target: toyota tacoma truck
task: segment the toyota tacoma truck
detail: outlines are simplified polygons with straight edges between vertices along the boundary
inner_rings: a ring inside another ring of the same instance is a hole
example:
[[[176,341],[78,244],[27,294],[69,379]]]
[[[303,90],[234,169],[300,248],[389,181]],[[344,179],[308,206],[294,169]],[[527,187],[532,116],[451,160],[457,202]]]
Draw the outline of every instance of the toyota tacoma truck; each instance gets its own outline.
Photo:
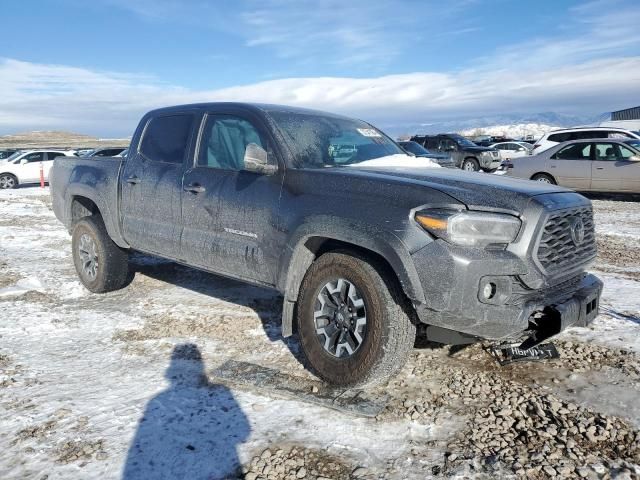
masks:
[[[481,339],[536,344],[572,325],[585,326],[597,315],[602,283],[585,270],[596,254],[591,201],[570,190],[553,185],[441,168],[425,168],[425,160],[408,156],[393,140],[367,122],[316,111],[281,106],[235,103],[206,103],[153,110],[142,117],[125,158],[57,159],[50,176],[54,213],[71,232],[73,261],[80,280],[90,292],[103,293],[121,288],[127,284],[130,251],[138,251],[278,291],[283,295],[282,336],[297,335],[311,370],[330,384],[348,386],[375,383],[391,376],[403,365],[413,347],[418,327],[426,338],[440,343],[461,344]]]

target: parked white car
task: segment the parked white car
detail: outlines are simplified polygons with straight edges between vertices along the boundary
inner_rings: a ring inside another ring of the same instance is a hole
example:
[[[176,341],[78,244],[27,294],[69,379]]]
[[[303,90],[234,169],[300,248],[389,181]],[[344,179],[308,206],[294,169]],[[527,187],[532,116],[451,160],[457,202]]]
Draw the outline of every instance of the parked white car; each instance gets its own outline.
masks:
[[[53,160],[57,157],[62,156],[75,156],[75,152],[70,150],[23,150],[15,153],[6,159],[0,162],[0,189],[14,188],[21,184],[38,183],[40,180],[40,165],[42,165],[45,182],[48,182],[49,172],[53,164]]]
[[[488,147],[497,149],[499,152],[502,160],[508,160],[516,158],[531,155],[532,145],[522,142],[500,142],[491,145]]]
[[[554,130],[547,133],[540,138],[533,146],[533,154],[538,154],[552,147],[564,142],[568,141],[588,139],[617,139],[621,140],[634,139],[640,139],[640,132],[634,132],[620,128],[608,127],[581,127],[577,128],[571,128]]]

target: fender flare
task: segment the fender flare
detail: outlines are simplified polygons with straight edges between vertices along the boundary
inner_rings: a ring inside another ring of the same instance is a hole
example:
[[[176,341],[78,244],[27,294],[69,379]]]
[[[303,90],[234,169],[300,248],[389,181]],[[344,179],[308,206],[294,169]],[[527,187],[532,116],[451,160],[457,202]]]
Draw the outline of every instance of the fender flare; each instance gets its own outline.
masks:
[[[317,250],[324,241],[338,241],[377,254],[387,262],[398,280],[404,292],[411,301],[417,303],[424,303],[425,299],[417,271],[410,255],[409,250],[400,238],[392,232],[375,226],[356,223],[346,219],[336,219],[335,217],[319,216],[311,222],[307,221],[295,230],[287,243],[280,266],[277,281],[277,287],[284,295],[284,301],[282,323],[282,333],[285,338],[293,334],[293,317],[301,283],[308,269],[315,259]]]
[[[117,219],[109,207],[109,204],[95,188],[78,183],[74,183],[69,185],[66,192],[64,211],[69,229],[72,225],[72,206],[73,202],[76,197],[84,197],[93,202],[97,207],[102,217],[107,232],[112,240],[121,248],[129,248],[129,245],[122,236],[119,227]]]

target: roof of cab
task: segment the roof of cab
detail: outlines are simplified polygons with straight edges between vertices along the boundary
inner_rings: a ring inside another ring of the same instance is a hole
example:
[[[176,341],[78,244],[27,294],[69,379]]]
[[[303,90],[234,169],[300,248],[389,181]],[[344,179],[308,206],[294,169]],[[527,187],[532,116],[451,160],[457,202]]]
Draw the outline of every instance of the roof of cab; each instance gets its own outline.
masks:
[[[217,107],[221,107],[228,108],[232,107],[267,114],[276,112],[283,113],[291,113],[307,115],[317,115],[334,117],[339,118],[350,118],[345,116],[323,111],[305,108],[284,105],[241,102],[206,102],[198,103],[170,106],[152,110],[147,113],[147,115],[153,115],[161,113],[167,113],[175,111],[182,111],[191,109],[200,110],[213,109]]]

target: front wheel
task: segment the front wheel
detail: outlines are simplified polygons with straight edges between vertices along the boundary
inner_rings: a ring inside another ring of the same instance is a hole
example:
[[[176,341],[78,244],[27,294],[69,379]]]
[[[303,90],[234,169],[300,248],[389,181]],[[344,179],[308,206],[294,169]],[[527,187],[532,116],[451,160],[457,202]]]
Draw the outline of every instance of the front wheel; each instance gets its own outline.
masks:
[[[468,158],[464,160],[462,165],[462,169],[466,171],[478,171],[481,169],[477,160],[472,158]]]
[[[89,216],[81,219],[75,224],[72,235],[72,255],[76,271],[83,285],[93,293],[104,293],[122,288],[126,285],[128,277],[128,252],[117,246],[110,238],[100,216]]]
[[[394,277],[381,265],[358,255],[339,252],[323,254],[311,267],[302,282],[297,312],[297,326],[302,349],[314,372],[328,383],[341,386],[369,385],[381,382],[396,372],[404,365],[415,341],[415,327],[410,318],[411,312],[406,304],[406,300]]]
[[[542,173],[538,174],[537,174],[532,177],[532,180],[544,183],[555,185],[556,183],[553,178],[549,175]]]
[[[17,187],[18,183],[18,182],[15,176],[10,174],[1,174],[0,177],[0,189],[11,189]]]

